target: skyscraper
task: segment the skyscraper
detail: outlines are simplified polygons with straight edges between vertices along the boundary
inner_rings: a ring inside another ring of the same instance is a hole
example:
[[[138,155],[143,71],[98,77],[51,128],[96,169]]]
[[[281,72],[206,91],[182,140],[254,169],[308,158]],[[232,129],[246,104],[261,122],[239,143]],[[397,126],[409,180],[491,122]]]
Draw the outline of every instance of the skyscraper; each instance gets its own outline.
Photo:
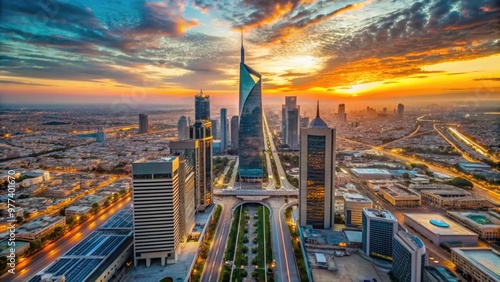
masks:
[[[309,128],[303,128],[301,132],[299,160],[300,165],[299,186],[299,218],[301,226],[311,225],[316,229],[330,229],[334,227],[335,181],[335,155],[336,133],[335,129],[329,128],[325,122],[319,117],[319,102],[318,102],[316,118],[310,124]]]
[[[367,255],[388,260],[392,260],[393,237],[398,228],[398,223],[396,218],[388,211],[375,209],[363,208],[362,217],[362,249]]]
[[[239,114],[240,118],[239,123],[239,170],[241,182],[261,182],[263,177],[263,167],[261,154],[264,148],[262,121],[262,102],[261,83],[262,79],[261,74],[251,68],[244,63],[244,48],[242,39],[241,54],[239,88]]]
[[[400,119],[404,118],[403,117],[404,109],[404,105],[400,103],[399,105],[398,103],[397,112],[397,117]]]
[[[179,157],[179,216],[179,229],[181,242],[186,242],[195,224],[195,165],[189,160],[189,156],[184,153],[179,154],[175,154]]]
[[[339,104],[338,109],[338,118],[339,122],[344,122],[346,121],[345,104]]]
[[[195,97],[195,121],[204,120],[210,120],[210,99],[208,95],[203,94],[202,90],[200,90],[200,94],[199,92]]]
[[[200,162],[199,187],[198,185],[199,193],[199,204],[197,208],[199,210],[203,210],[212,203],[212,196],[213,192],[212,188],[213,176],[213,150],[213,139],[211,131],[211,122],[208,120],[201,120],[203,121],[198,121],[190,128],[192,139],[198,140],[199,144],[200,158]]]
[[[181,116],[178,122],[178,139],[180,140],[184,140],[189,139],[189,130],[187,118],[185,116]]]
[[[226,108],[222,108],[220,111],[220,133],[221,147],[221,151],[223,151],[227,150],[228,140],[228,136],[227,131],[228,127],[227,122],[227,110]]]
[[[233,150],[238,149],[238,140],[239,132],[238,134],[239,122],[239,116],[232,116],[231,121],[231,134],[231,149]]]
[[[153,161],[148,161],[144,159],[132,163],[133,193],[134,233],[134,265],[137,265],[138,260],[146,260],[146,266],[149,267],[152,259],[161,258],[161,266],[171,263],[175,263],[180,250],[179,201],[179,181],[178,177],[179,163],[178,157],[169,157],[160,159]]]
[[[291,148],[298,148],[299,132],[299,123],[300,107],[297,106],[297,96],[285,96],[285,104],[282,105],[282,128],[283,144],[287,145]]]
[[[393,254],[392,271],[399,282],[421,282],[423,277],[423,268],[426,263],[426,249],[424,244],[418,237],[403,231],[398,231],[393,238]]]
[[[146,114],[139,114],[139,132],[140,134],[147,133],[149,130],[148,119],[148,115]]]
[[[218,123],[216,119],[211,119],[212,127],[212,131],[213,139],[217,139],[221,138],[219,136],[220,133],[218,129],[219,127],[218,128]]]

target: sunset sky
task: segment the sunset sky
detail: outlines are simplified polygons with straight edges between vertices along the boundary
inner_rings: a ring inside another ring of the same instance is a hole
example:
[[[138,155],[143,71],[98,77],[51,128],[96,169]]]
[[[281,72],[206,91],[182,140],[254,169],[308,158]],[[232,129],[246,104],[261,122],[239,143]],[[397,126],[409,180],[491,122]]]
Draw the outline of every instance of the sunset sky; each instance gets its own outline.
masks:
[[[166,101],[190,101],[199,88],[216,99],[237,101],[240,28],[244,30],[246,57],[245,62],[263,75],[263,99],[281,99],[285,95],[298,95],[300,99],[336,99],[340,101],[352,99],[408,99],[412,97],[441,97],[479,95],[486,100],[499,99],[500,87],[500,8],[497,1],[473,0],[467,1],[445,0],[340,1],[312,0],[188,0],[147,1],[129,0],[58,0],[22,1],[2,1],[0,24],[0,103],[41,102],[102,103],[130,96],[139,102]]]

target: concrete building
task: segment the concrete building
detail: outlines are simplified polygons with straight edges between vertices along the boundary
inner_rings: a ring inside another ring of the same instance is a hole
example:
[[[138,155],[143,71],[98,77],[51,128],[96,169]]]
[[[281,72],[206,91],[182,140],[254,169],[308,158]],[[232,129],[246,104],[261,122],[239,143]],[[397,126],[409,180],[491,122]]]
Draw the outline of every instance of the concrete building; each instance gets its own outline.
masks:
[[[147,268],[151,265],[151,260],[157,258],[161,259],[161,265],[176,263],[180,250],[180,236],[179,187],[179,158],[175,156],[149,161],[143,159],[132,163],[133,185],[134,245],[134,265],[137,265],[139,260],[145,260]]]
[[[480,172],[487,171],[491,170],[491,166],[481,162],[461,162],[463,163],[458,163],[459,168],[463,171],[469,173]]]
[[[457,272],[468,281],[473,282],[496,282],[500,281],[500,253],[490,248],[452,248],[451,253],[451,259],[455,266]]]
[[[188,239],[189,235],[195,224],[195,171],[193,163],[188,158],[188,156],[183,153],[179,155],[179,214],[180,222],[179,226],[181,241],[184,242]]]
[[[228,127],[227,114],[227,110],[226,108],[222,108],[220,111],[220,133],[221,147],[221,151],[226,151],[228,146]]]
[[[372,201],[368,198],[364,196],[359,194],[354,194],[347,193],[343,194],[344,204],[344,220],[346,225],[361,226],[362,222],[362,212],[363,208],[372,208]]]
[[[349,170],[353,173],[353,174],[359,178],[364,179],[390,179],[391,175],[387,170],[383,169],[362,168],[353,168]]]
[[[396,184],[384,187],[381,187],[378,191],[379,194],[392,205],[395,207],[416,207],[421,205],[421,196],[407,189],[403,185],[399,184]]]
[[[500,239],[500,218],[496,217],[493,211],[485,212],[487,211],[479,211],[457,212],[453,212],[449,211],[448,216],[470,229],[479,235],[481,239],[488,240],[496,240]]]
[[[65,216],[69,217],[70,216],[81,216],[86,214],[90,212],[91,208],[90,206],[73,206],[69,207],[64,210],[65,212]]]
[[[345,104],[339,104],[338,109],[338,121],[342,123],[346,122],[346,121]]]
[[[446,218],[439,214],[428,214],[416,213],[410,214],[404,213],[404,221],[407,225],[432,242],[434,245],[438,246],[443,243],[460,243],[466,246],[477,246],[478,235],[455,222]]]
[[[149,129],[148,119],[148,115],[146,114],[139,114],[139,131],[137,131],[141,134],[146,133],[148,133]]]
[[[298,148],[299,140],[299,128],[300,108],[297,104],[297,96],[285,96],[285,104],[282,105],[282,132],[283,144],[287,145],[291,148]]]
[[[181,116],[178,122],[178,139],[180,140],[184,140],[189,139],[189,128],[187,119],[185,116]]]
[[[18,227],[16,230],[16,239],[23,240],[31,241],[38,240],[47,235],[51,234],[56,227],[66,227],[66,220],[65,216],[58,216],[52,217],[48,216],[44,216],[35,219]]]
[[[401,119],[403,118],[404,110],[404,105],[400,103],[399,105],[398,103],[397,112],[397,116],[400,120]]]
[[[329,128],[325,122],[319,117],[319,102],[318,102],[316,118],[311,123],[309,127],[301,130],[301,135],[299,159],[300,170],[299,181],[299,217],[301,226],[311,226],[316,229],[330,229],[334,227],[335,199],[335,155],[336,133],[335,129]]]
[[[487,207],[493,207],[493,205],[488,201],[482,198],[477,197],[469,192],[462,189],[456,189],[450,190],[422,190],[421,193],[422,200],[427,203],[443,208],[450,209],[479,209]]]
[[[423,267],[426,265],[426,249],[424,243],[416,236],[403,231],[399,231],[394,235],[393,244],[393,254],[392,271],[399,282],[422,282]]]
[[[238,149],[238,138],[239,132],[238,134],[239,122],[239,117],[237,116],[232,116],[230,124],[231,130],[230,131],[231,138],[230,143],[231,141],[231,149],[235,150]]]
[[[199,150],[199,174],[198,181],[199,196],[197,209],[203,210],[212,203],[213,187],[213,139],[211,131],[211,122],[206,120],[198,121],[191,127],[191,138],[198,140]]]
[[[381,210],[364,208],[362,214],[362,249],[366,254],[370,256],[387,260],[392,260],[393,250],[393,239],[394,235],[398,230],[398,223],[396,217],[386,210]]]
[[[450,270],[448,268],[436,266],[424,266],[423,273],[423,282],[460,282],[460,279]]]

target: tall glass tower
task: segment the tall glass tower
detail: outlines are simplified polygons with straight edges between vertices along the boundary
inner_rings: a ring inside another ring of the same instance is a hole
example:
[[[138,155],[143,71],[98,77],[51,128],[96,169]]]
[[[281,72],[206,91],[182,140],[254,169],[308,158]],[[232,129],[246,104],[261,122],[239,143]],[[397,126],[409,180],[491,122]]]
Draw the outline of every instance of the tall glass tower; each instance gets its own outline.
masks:
[[[263,177],[262,153],[264,146],[262,120],[262,94],[261,85],[262,79],[261,74],[251,68],[244,63],[244,56],[243,37],[242,37],[240,69],[239,92],[239,111],[240,115],[239,126],[239,173],[241,182],[261,182]]]

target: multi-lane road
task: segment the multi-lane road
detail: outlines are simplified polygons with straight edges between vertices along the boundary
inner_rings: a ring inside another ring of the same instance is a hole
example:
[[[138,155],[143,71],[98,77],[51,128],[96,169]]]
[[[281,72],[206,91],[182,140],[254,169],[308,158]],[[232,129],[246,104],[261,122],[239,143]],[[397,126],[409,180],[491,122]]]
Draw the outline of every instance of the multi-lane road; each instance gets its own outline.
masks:
[[[33,256],[29,257],[23,261],[19,262],[16,266],[16,274],[14,275],[6,273],[0,277],[0,281],[21,282],[27,281],[31,277],[46,267],[52,262],[90,234],[94,230],[99,227],[112,216],[131,202],[131,196],[128,194],[107,208],[103,209],[83,223],[66,234],[57,241],[46,246]]]

